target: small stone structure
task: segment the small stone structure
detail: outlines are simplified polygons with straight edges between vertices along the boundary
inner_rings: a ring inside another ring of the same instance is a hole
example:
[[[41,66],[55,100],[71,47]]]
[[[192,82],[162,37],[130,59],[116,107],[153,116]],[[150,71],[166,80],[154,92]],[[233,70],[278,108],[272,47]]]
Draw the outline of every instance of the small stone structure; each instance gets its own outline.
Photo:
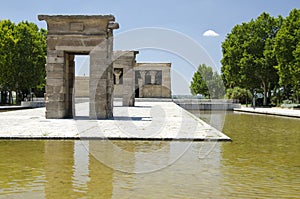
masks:
[[[115,20],[114,16],[110,15],[95,15],[91,16],[81,15],[39,15],[38,18],[47,22],[48,31],[47,38],[47,53],[46,74],[47,78],[46,85],[46,118],[60,118],[73,117],[75,110],[75,98],[74,91],[75,67],[74,56],[82,54],[90,56],[89,99],[90,97],[89,116],[92,119],[105,119],[113,116],[113,101],[112,97],[113,91],[113,71],[112,60],[113,38],[113,30],[119,27]]]
[[[134,84],[134,67],[136,64],[136,54],[138,54],[138,51],[114,51],[113,63],[114,73],[114,96],[116,97],[120,97],[122,98],[123,106],[134,106],[135,93]]]
[[[171,98],[171,74],[170,76],[171,63],[137,63],[135,69],[134,67],[135,73],[135,97],[144,98]]]

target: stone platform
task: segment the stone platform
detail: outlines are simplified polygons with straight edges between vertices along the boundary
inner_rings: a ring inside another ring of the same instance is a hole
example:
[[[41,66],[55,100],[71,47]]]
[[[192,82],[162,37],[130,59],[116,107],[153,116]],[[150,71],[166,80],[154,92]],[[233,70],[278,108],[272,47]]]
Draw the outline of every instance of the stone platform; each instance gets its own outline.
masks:
[[[103,120],[91,120],[88,118],[89,108],[89,103],[82,103],[76,104],[76,117],[73,119],[45,119],[45,108],[30,109],[5,112],[0,113],[0,139],[122,139],[145,140],[179,140],[186,141],[190,140],[197,141],[230,141],[230,138],[172,102],[136,102],[136,107],[122,107],[119,101],[114,103],[114,118]]]

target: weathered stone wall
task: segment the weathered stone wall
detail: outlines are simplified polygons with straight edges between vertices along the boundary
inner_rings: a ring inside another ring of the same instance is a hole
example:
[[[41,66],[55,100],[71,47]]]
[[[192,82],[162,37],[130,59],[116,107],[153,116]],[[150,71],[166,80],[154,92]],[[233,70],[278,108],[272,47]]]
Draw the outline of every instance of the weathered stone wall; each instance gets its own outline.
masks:
[[[144,85],[142,88],[143,97],[146,98],[170,98],[170,89],[160,85]]]
[[[112,95],[113,91],[113,84],[112,49],[113,44],[112,31],[118,27],[112,15],[100,16],[102,15],[90,16],[86,16],[76,15],[72,16],[56,15],[39,15],[39,20],[45,20],[48,26],[47,43],[47,56],[46,73],[47,77],[46,86],[46,118],[58,118],[73,117],[74,113],[75,96],[73,94],[75,74],[75,70],[74,55],[79,54],[90,54],[90,78],[89,83],[90,111],[89,115],[92,119],[112,117],[113,109]]]

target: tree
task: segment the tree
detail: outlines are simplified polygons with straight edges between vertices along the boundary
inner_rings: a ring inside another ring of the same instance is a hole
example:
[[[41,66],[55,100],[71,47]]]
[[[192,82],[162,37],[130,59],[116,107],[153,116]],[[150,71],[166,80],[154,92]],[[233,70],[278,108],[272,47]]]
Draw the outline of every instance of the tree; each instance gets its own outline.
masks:
[[[7,92],[9,92],[11,87],[12,81],[11,83],[11,78],[13,75],[13,64],[15,48],[16,40],[14,36],[14,34],[15,24],[8,20],[2,20],[4,21],[0,21],[0,78],[1,104],[5,104],[7,100]]]
[[[225,91],[222,79],[218,74],[217,72],[213,72],[212,68],[203,64],[202,64],[198,66],[198,70],[195,72],[191,82],[190,88],[193,95],[200,94],[206,97],[207,98],[223,98],[225,93]]]
[[[45,82],[45,74],[46,52],[46,31],[42,29],[40,31],[36,24],[26,22],[20,22],[16,27],[16,37],[17,39],[14,63],[16,73],[14,77],[16,78],[15,81],[14,90],[21,95],[22,98],[29,94],[31,89],[37,87]]]
[[[6,101],[6,97],[3,95],[7,92],[16,91],[21,100],[28,94],[29,94],[32,89],[44,84],[45,80],[46,47],[46,31],[38,28],[35,24],[27,22],[21,22],[17,25],[8,20],[0,21],[0,81],[2,97],[1,96],[2,102]]]
[[[249,101],[250,103],[252,98],[253,97],[250,91],[244,88],[236,87],[233,88],[231,90],[231,88],[226,90],[226,97],[229,99],[239,100],[239,102],[247,105]]]
[[[234,88],[236,86],[254,91],[262,89],[264,96],[264,105],[267,105],[267,94],[277,85],[278,79],[277,70],[273,67],[277,65],[276,58],[273,53],[275,37],[280,27],[282,21],[281,17],[275,18],[266,13],[262,13],[256,20],[251,20],[250,22],[235,26],[222,44],[223,59],[221,60],[222,64],[222,75],[226,88]]]
[[[279,30],[275,40],[275,53],[278,63],[276,67],[278,69],[279,81],[280,85],[287,89],[291,87],[295,98],[299,103],[300,87],[300,9],[293,9],[283,22],[281,29]]]

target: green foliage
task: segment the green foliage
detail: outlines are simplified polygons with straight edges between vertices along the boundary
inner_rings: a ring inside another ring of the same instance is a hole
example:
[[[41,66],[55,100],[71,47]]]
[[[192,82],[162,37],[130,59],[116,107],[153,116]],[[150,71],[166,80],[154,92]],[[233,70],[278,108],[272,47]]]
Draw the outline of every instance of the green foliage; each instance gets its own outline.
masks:
[[[244,104],[247,103],[251,102],[251,101],[253,97],[253,96],[250,91],[244,88],[236,87],[228,89],[226,91],[226,98],[230,99],[239,100],[239,102]]]
[[[24,22],[20,22],[19,24],[15,24],[8,20],[0,21],[0,87],[2,92],[7,92],[16,91],[18,96],[22,98],[28,94],[32,88],[35,88],[45,83],[45,74],[46,52],[46,31],[37,27],[34,23]]]
[[[278,32],[275,43],[275,53],[278,63],[276,67],[278,69],[279,81],[280,85],[284,87],[291,86],[294,97],[299,103],[300,87],[300,9],[293,9],[283,22],[281,29]]]
[[[200,94],[206,97],[207,98],[223,98],[225,93],[225,91],[222,79],[218,74],[217,72],[213,72],[212,68],[204,64],[200,64],[202,65],[199,65],[198,69],[194,74],[190,87],[191,93],[194,95]]]
[[[239,87],[248,89],[252,91],[262,89],[264,96],[264,105],[267,105],[267,93],[277,85],[278,79],[277,70],[273,67],[278,64],[273,52],[276,34],[280,28],[282,19],[281,17],[275,18],[266,13],[262,13],[258,18],[247,23],[244,23],[240,25],[236,25],[228,35],[222,45],[223,58],[222,59],[222,75],[226,88],[230,88]]]
[[[300,108],[300,104],[296,104],[294,103],[290,100],[284,100],[280,107],[285,108]]]

